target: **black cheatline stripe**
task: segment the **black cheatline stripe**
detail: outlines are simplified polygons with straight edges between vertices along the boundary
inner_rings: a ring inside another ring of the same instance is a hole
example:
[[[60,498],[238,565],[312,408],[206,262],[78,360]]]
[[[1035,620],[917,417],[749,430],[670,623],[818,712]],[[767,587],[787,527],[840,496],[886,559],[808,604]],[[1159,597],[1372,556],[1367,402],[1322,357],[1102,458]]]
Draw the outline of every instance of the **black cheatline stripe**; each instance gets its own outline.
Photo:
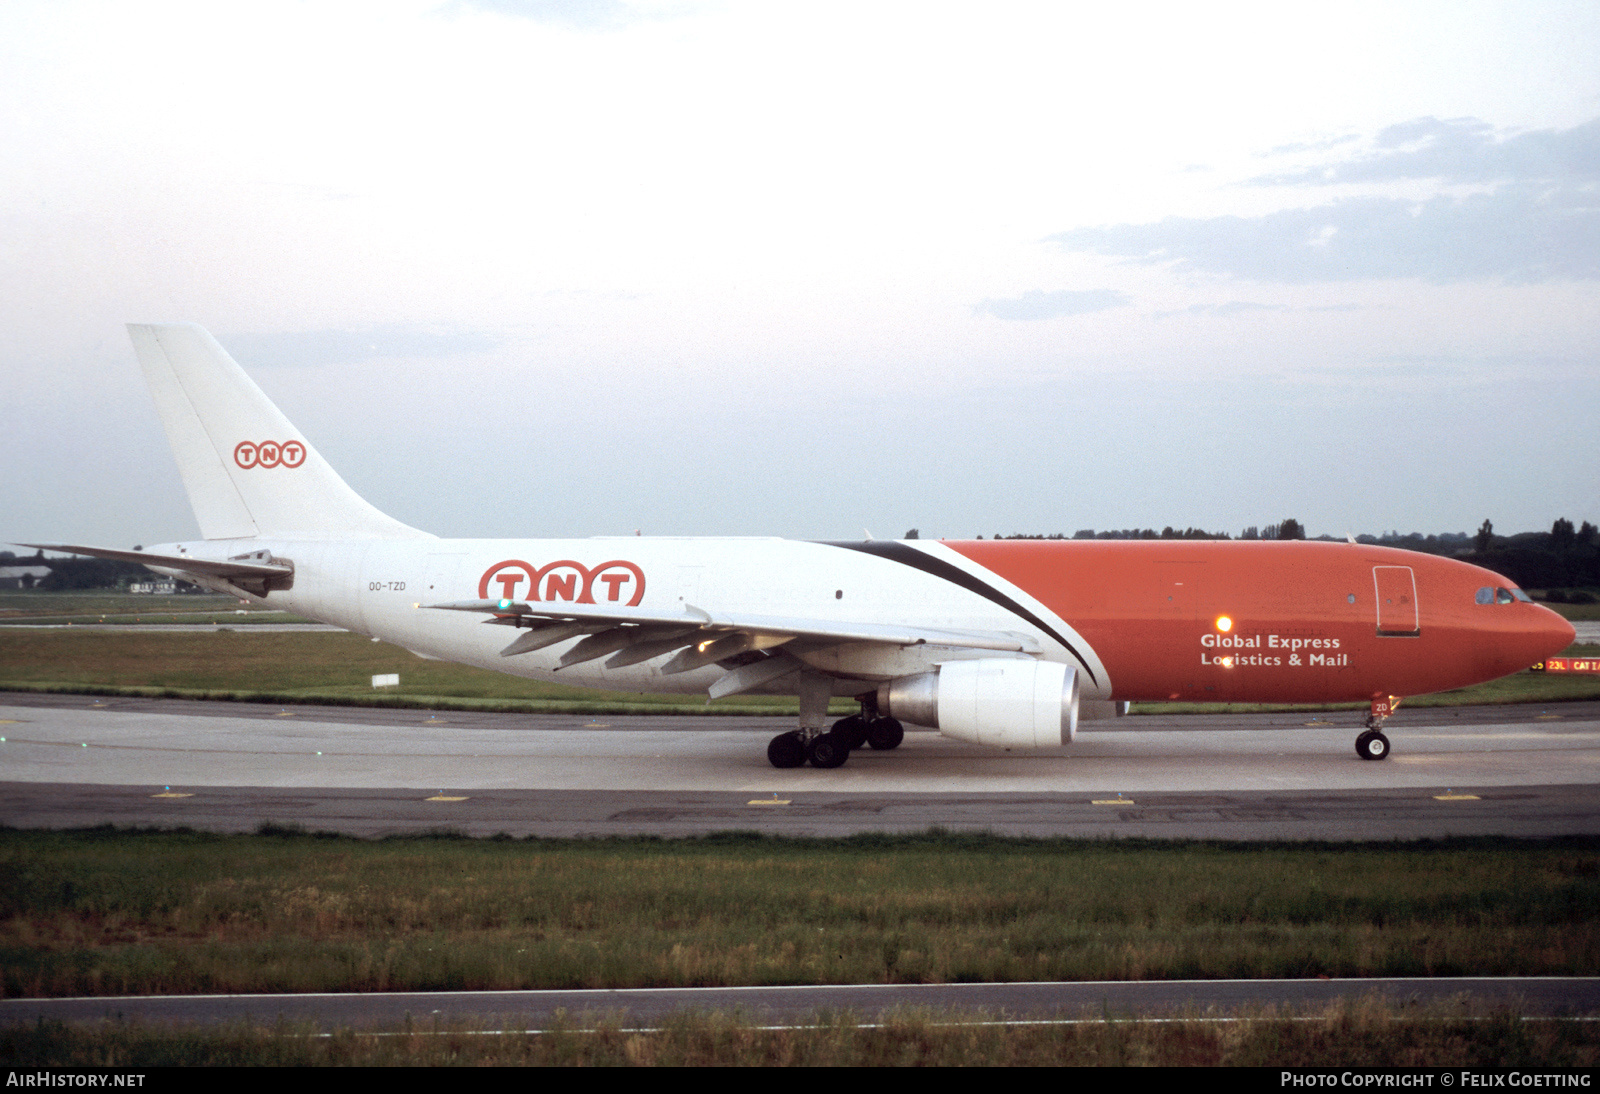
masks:
[[[1087,661],[1072,644],[1055,630],[1024,607],[1003,593],[969,573],[952,564],[899,541],[869,541],[860,543],[844,542],[828,542],[824,544],[874,555],[918,569],[982,596],[1038,627],[1057,641],[1073,655],[1098,687],[1098,680]]]

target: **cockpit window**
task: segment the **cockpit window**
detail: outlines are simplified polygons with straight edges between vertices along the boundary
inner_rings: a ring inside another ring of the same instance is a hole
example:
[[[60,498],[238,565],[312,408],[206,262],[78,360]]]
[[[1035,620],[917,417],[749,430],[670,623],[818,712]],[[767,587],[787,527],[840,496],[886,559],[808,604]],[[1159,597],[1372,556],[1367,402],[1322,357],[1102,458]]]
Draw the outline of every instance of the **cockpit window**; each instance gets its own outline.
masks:
[[[1480,587],[1475,594],[1475,603],[1480,605],[1503,604],[1509,604],[1515,602],[1533,603],[1532,599],[1521,588],[1491,587]]]

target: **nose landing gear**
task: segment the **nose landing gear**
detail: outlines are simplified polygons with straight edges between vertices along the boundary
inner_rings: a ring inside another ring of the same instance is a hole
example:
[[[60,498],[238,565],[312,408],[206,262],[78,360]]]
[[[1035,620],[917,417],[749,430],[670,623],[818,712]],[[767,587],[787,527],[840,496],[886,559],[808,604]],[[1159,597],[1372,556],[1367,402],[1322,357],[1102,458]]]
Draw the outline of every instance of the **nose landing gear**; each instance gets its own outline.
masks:
[[[1366,729],[1356,738],[1355,749],[1362,760],[1375,761],[1387,758],[1390,752],[1390,742],[1382,731],[1383,724],[1389,716],[1393,714],[1400,704],[1400,697],[1390,696],[1383,699],[1373,699],[1371,705],[1371,711],[1366,722]]]

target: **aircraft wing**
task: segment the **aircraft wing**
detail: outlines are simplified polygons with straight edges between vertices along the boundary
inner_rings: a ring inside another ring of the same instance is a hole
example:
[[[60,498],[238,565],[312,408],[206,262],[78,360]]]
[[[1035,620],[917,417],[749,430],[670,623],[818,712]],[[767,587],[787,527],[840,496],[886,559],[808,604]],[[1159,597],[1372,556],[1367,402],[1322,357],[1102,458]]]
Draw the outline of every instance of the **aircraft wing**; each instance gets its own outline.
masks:
[[[668,675],[720,663],[735,667],[711,689],[713,697],[736,693],[799,670],[800,662],[777,648],[798,639],[814,645],[862,642],[901,646],[931,645],[1035,654],[1042,647],[1030,636],[994,631],[951,630],[738,613],[715,613],[690,605],[662,610],[568,603],[529,603],[506,600],[471,600],[423,606],[432,609],[480,613],[490,616],[485,622],[527,629],[500,653],[508,658],[582,635],[583,639],[561,657],[559,669],[610,654],[609,667],[621,667],[678,651],[659,671]]]

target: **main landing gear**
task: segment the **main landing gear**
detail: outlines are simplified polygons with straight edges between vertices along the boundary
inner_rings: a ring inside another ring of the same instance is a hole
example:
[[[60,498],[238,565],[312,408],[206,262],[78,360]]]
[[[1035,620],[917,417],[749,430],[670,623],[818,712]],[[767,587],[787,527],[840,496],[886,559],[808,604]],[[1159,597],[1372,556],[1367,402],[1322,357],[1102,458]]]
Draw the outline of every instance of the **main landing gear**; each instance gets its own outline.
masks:
[[[863,700],[861,713],[840,719],[825,733],[819,728],[825,721],[826,696],[823,696],[823,717],[819,719],[802,691],[802,725],[800,729],[775,736],[769,744],[767,752],[769,761],[776,768],[796,768],[808,762],[814,767],[828,769],[843,766],[852,750],[867,746],[877,750],[888,750],[898,747],[904,739],[904,728],[899,721],[879,714],[871,700]]]
[[[1382,727],[1387,718],[1395,712],[1401,702],[1399,697],[1391,696],[1385,699],[1373,699],[1371,706],[1371,711],[1366,722],[1366,729],[1356,738],[1355,749],[1361,759],[1371,761],[1383,760],[1389,756],[1391,744],[1382,731]]]
[[[767,752],[769,762],[776,768],[796,768],[808,762],[814,767],[828,769],[844,765],[852,750],[867,746],[880,751],[897,748],[904,738],[904,729],[901,723],[893,718],[879,717],[869,721],[857,714],[838,720],[828,732],[807,736],[804,730],[790,731],[774,737],[769,744]]]

